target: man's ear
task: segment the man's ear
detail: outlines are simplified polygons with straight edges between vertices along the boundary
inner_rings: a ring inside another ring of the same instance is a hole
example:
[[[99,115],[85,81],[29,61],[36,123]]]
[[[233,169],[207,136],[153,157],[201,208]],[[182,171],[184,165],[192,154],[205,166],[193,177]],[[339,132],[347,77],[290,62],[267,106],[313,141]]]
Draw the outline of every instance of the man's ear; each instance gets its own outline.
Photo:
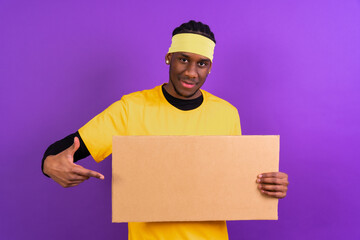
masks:
[[[210,65],[209,69],[208,74],[210,74],[212,67],[212,62],[210,60]]]
[[[172,57],[172,53],[167,53],[165,57],[165,61],[167,65],[170,65]]]

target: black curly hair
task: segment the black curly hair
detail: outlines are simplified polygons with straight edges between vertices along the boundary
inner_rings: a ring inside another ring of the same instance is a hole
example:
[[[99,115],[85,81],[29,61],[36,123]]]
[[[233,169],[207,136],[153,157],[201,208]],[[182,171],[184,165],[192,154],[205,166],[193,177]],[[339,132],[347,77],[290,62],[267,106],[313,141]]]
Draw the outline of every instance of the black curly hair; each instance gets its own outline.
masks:
[[[201,22],[197,22],[193,20],[190,20],[189,22],[181,24],[179,27],[175,28],[172,34],[172,36],[182,33],[194,33],[202,35],[210,39],[215,43],[216,43],[215,37],[213,32],[211,31],[209,26]]]

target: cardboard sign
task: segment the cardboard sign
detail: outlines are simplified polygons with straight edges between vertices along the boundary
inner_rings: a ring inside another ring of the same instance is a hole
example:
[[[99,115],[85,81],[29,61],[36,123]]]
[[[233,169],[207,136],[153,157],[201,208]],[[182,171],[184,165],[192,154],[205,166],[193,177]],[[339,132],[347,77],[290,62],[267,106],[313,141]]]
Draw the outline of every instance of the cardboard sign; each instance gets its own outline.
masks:
[[[112,222],[142,222],[187,221],[238,220],[248,220],[263,219],[274,220],[278,219],[277,212],[278,200],[262,195],[256,185],[257,174],[278,171],[279,159],[279,136],[113,136],[112,175]]]

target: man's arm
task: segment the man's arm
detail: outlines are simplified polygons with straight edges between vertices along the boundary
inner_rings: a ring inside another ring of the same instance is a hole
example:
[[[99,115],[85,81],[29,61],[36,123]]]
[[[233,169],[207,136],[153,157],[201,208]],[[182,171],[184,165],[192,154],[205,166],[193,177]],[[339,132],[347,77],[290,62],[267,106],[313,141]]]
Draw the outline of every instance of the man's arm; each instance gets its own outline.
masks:
[[[81,183],[86,180],[90,177],[95,177],[99,179],[104,179],[103,175],[97,172],[83,168],[83,167],[74,163],[75,162],[90,155],[78,132],[73,134],[72,134],[61,140],[56,142],[50,146],[46,151],[43,158],[42,163],[42,168],[43,172],[46,176],[50,177],[59,184],[64,187],[70,187],[75,186]]]
[[[50,155],[56,155],[68,148],[73,144],[75,136],[76,138],[77,136],[80,141],[80,145],[79,149],[75,152],[74,157],[74,162],[76,162],[80,160],[89,156],[90,154],[80,135],[78,131],[74,133],[69,135],[62,139],[50,145],[46,150],[43,156],[41,168],[43,173],[48,177],[50,177],[44,173],[44,162],[46,158]]]

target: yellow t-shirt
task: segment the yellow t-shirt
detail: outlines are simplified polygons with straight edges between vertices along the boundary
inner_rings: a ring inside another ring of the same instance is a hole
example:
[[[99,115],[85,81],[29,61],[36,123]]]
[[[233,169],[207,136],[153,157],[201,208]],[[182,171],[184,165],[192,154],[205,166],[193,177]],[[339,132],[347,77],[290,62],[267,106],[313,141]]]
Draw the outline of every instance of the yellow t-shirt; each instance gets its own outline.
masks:
[[[118,101],[114,103],[79,129],[79,133],[84,142],[95,161],[100,162],[112,153],[112,135],[241,135],[240,122],[237,109],[229,103],[201,89],[205,101],[196,109],[185,111],[176,108],[169,103],[163,95],[161,85],[151,89],[133,93],[124,96]],[[169,239],[173,240],[180,239],[228,239],[227,229],[225,221],[213,221],[211,222],[182,222],[148,223],[128,223],[129,239],[133,240],[144,239]]]

